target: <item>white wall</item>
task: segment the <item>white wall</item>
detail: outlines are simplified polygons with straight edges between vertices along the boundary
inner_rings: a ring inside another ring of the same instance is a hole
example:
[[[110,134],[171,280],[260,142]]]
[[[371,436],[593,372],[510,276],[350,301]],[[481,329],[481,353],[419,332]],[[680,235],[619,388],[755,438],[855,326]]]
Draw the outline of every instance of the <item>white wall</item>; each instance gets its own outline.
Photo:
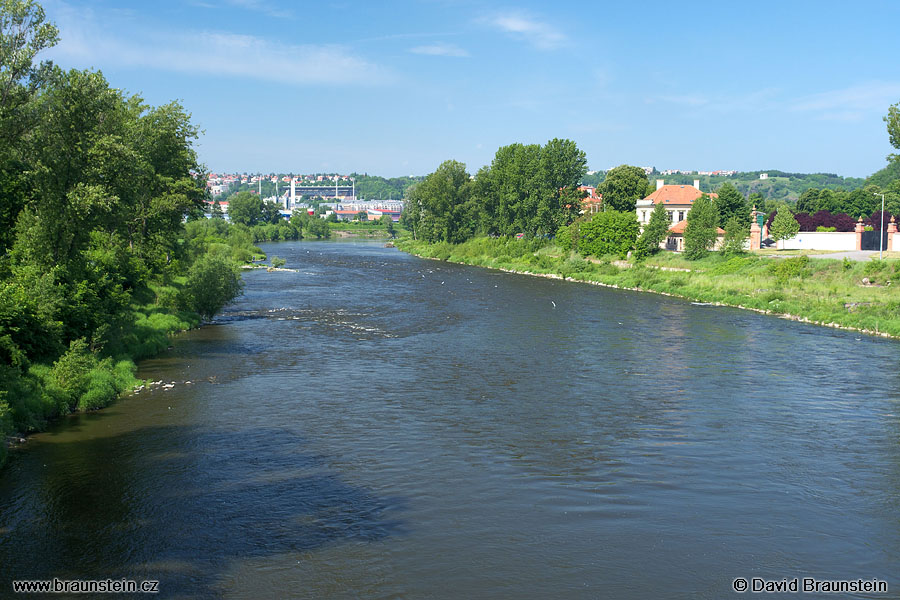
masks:
[[[778,243],[778,247],[784,249],[807,249],[822,250],[851,251],[856,250],[856,232],[801,232],[795,237]]]

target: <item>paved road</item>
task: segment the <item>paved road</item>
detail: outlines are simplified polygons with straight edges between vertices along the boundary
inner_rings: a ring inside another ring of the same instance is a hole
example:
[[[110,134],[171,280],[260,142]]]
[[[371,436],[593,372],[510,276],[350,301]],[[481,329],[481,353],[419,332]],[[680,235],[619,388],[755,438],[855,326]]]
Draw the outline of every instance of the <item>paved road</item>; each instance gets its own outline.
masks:
[[[846,252],[839,252],[835,253],[812,255],[814,254],[809,255],[810,258],[817,259],[836,259],[841,260],[844,258],[857,261],[865,261],[870,260],[873,256],[877,259],[878,251],[848,251]]]

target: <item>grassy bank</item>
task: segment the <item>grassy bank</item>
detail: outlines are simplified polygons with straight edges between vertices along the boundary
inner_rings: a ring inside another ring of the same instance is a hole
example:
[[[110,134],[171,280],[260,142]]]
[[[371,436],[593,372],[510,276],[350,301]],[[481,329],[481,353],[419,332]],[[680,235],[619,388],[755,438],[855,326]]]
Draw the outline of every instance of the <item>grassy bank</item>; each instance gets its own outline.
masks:
[[[673,253],[663,252],[637,264],[610,256],[585,258],[541,240],[515,240],[503,238],[477,238],[458,245],[443,243],[429,244],[405,238],[396,243],[398,248],[422,257],[531,274],[552,276],[622,288],[667,294],[699,302],[718,303],[835,327],[851,328],[869,333],[900,338],[900,296],[895,288],[900,284],[900,260],[859,262],[825,259],[812,260],[805,256],[775,258],[747,255],[728,258],[712,253],[702,260],[688,261]]]

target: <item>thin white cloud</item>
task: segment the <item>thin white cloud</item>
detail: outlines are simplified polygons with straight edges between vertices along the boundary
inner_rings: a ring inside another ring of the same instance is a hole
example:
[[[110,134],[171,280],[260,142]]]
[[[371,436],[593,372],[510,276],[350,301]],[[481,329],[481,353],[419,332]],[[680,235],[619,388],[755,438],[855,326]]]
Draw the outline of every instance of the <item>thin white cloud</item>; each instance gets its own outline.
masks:
[[[227,4],[233,6],[263,13],[275,17],[286,17],[291,16],[292,12],[281,9],[273,3],[260,0],[225,0]]]
[[[876,81],[855,85],[840,89],[827,91],[799,98],[791,104],[790,109],[797,112],[808,112],[813,113],[822,120],[843,121],[854,121],[866,118],[873,113],[887,114],[888,106],[900,100],[900,82],[880,82]]]
[[[413,47],[409,51],[416,54],[453,57],[469,57],[470,55],[467,51],[453,44],[443,43],[436,43],[432,44]]]
[[[520,12],[507,12],[503,13],[496,13],[480,18],[481,22],[515,37],[526,41],[541,50],[549,50],[559,47],[568,41],[567,36],[552,26],[536,18]]]
[[[394,77],[389,71],[356,55],[343,46],[306,44],[302,45],[281,44],[253,36],[212,31],[144,32],[132,27],[120,28],[113,24],[102,24],[89,12],[66,9],[53,15],[62,32],[60,44],[47,53],[48,58],[69,66],[103,68],[121,67],[150,69],[207,75],[213,77],[240,77],[296,85],[322,84],[337,85],[379,84],[392,81]]]

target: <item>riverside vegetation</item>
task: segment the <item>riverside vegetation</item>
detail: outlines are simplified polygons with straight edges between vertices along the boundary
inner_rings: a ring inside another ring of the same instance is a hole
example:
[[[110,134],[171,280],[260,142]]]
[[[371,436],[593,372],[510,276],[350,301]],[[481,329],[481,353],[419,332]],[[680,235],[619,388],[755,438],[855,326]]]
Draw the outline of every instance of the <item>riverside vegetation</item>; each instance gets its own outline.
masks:
[[[717,199],[702,194],[687,214],[683,256],[659,250],[668,233],[669,221],[664,205],[657,204],[642,232],[635,211],[636,201],[647,194],[651,187],[642,168],[624,165],[610,170],[598,189],[603,195],[603,211],[584,214],[578,185],[586,174],[585,157],[572,141],[553,139],[544,146],[515,144],[500,148],[491,164],[470,177],[462,163],[447,160],[421,182],[410,187],[402,222],[411,235],[396,242],[398,248],[424,257],[639,290],[659,292],[697,301],[733,306],[900,338],[900,298],[893,289],[900,281],[900,261],[876,260],[864,263],[803,257],[770,258],[748,255],[742,250],[750,227],[750,201],[731,185],[720,187]],[[795,234],[800,227],[787,205],[780,206],[771,230],[778,240]],[[896,104],[885,118],[892,146],[900,150],[900,110]],[[715,252],[718,226],[725,230],[720,250]],[[892,165],[900,158],[892,154]]]
[[[480,237],[458,244],[422,242],[406,237],[397,242],[397,248],[423,257],[523,273],[555,277],[622,288],[661,293],[704,303],[715,303],[795,318],[820,324],[854,329],[900,338],[900,299],[895,288],[900,284],[900,260],[873,260],[865,263],[846,260],[820,259],[810,260],[806,255],[787,258],[770,258],[741,254],[729,256],[711,252],[702,259],[691,261],[673,253],[659,253],[642,261],[622,260],[615,254],[585,257],[573,250],[563,249],[552,241],[541,239],[524,240]]]
[[[105,406],[135,384],[135,360],[153,355],[168,346],[170,333],[196,327],[241,292],[238,264],[261,256],[249,228],[203,218],[205,186],[192,144],[198,132],[179,103],[148,107],[140,97],[112,89],[99,72],[60,69],[34,60],[37,53],[57,42],[57,31],[38,4],[27,0],[1,0],[0,5],[0,137],[0,465],[5,460],[7,435],[40,430],[54,417]]]

